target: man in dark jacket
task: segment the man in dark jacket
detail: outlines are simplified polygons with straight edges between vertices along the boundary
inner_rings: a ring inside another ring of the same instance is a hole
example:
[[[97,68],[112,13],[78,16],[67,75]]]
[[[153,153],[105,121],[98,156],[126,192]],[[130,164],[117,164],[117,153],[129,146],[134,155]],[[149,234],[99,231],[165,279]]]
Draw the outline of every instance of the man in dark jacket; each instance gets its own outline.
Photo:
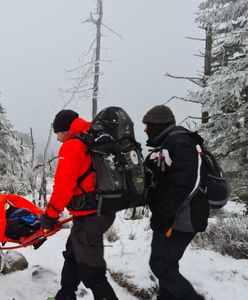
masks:
[[[95,300],[118,300],[106,277],[106,264],[103,255],[103,234],[111,226],[115,218],[115,213],[102,213],[99,217],[97,214],[94,196],[95,186],[95,173],[92,168],[92,164],[88,149],[84,143],[73,136],[83,133],[89,129],[90,123],[79,117],[77,113],[71,110],[61,110],[55,117],[53,124],[53,129],[62,145],[59,151],[59,159],[55,175],[53,191],[45,213],[42,217],[41,224],[44,229],[53,229],[58,217],[66,207],[73,216],[73,225],[68,239],[66,245],[66,251],[62,252],[65,259],[61,277],[61,288],[55,297],[56,300],[76,300],[76,291],[81,281],[86,287],[91,289]],[[91,199],[95,205],[87,207],[86,203]]]
[[[147,145],[154,148],[146,159],[146,164],[153,174],[153,180],[148,180],[147,199],[152,213],[151,222],[151,227],[153,231],[153,238],[151,248],[150,266],[153,272],[159,280],[159,295],[157,300],[189,300],[204,299],[202,296],[197,294],[193,287],[179,272],[179,261],[182,257],[186,248],[192,240],[197,232],[205,231],[209,214],[209,206],[205,194],[198,192],[198,185],[204,185],[205,180],[201,164],[201,145],[203,141],[200,136],[182,127],[175,125],[175,118],[169,107],[163,105],[159,105],[154,107],[146,113],[142,121],[146,125],[145,130],[148,136]]]

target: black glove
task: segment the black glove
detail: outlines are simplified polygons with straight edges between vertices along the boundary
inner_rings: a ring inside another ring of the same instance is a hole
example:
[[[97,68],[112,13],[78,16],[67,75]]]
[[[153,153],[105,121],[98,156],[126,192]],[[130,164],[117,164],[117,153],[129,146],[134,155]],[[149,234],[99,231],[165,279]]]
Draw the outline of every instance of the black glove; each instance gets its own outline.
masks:
[[[168,218],[164,216],[157,212],[153,212],[152,215],[150,222],[151,228],[154,231],[165,232],[169,229],[172,224],[173,218]]]
[[[57,223],[57,218],[53,218],[48,215],[47,214],[46,212],[45,214],[41,215],[40,222],[41,222],[41,226],[43,229],[54,230]]]
[[[157,191],[155,187],[149,186],[151,187],[147,187],[145,193],[145,199],[147,202],[151,211],[154,211],[155,210],[157,195]]]

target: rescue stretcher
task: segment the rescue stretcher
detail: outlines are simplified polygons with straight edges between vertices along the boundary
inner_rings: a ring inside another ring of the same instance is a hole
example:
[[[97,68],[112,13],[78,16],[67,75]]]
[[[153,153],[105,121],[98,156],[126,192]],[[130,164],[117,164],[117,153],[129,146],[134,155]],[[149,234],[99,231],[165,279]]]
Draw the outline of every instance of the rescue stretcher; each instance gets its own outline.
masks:
[[[0,194],[0,243],[2,243],[2,246],[0,246],[0,250],[9,250],[16,249],[33,245],[34,249],[38,249],[45,241],[49,237],[61,230],[62,226],[72,220],[72,216],[62,220],[58,220],[54,229],[52,230],[48,230],[44,229],[40,226],[36,229],[32,230],[30,234],[16,238],[12,238],[6,234],[8,231],[7,225],[8,227],[7,212],[10,207],[17,209],[25,209],[30,212],[30,214],[36,216],[38,221],[41,215],[45,212],[33,204],[33,203],[26,199],[20,196],[12,194]],[[5,247],[6,243],[14,243],[15,245],[6,246]]]

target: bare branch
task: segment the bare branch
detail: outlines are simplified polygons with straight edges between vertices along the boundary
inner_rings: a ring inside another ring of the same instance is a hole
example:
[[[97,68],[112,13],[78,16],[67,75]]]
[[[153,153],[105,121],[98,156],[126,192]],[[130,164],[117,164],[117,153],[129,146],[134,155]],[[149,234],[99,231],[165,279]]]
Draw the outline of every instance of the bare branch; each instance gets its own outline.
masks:
[[[91,62],[86,62],[88,63],[83,64],[80,66],[73,69],[68,70],[66,71],[67,73],[76,71],[81,69],[86,66],[91,64]]]
[[[93,47],[93,45],[94,45],[96,41],[96,37],[95,37],[90,46],[88,49],[89,50],[85,53],[86,57],[90,52]]]
[[[97,23],[97,22],[93,17],[92,13],[91,11],[90,20],[91,22],[96,25]]]
[[[72,93],[71,97],[70,98],[64,105],[62,108],[62,109],[66,109],[64,108],[69,105],[74,99],[74,98],[78,91],[81,86],[81,85],[84,80],[84,78],[82,78],[79,82],[76,88]]]
[[[190,80],[188,79],[197,80],[203,80],[201,78],[197,77],[192,77],[182,76],[178,76],[172,75],[168,73],[166,73],[165,76],[166,76],[178,79],[186,79]]]
[[[195,100],[183,98],[184,97],[172,96],[171,98],[164,103],[165,104],[169,103],[171,100],[178,99],[183,101],[188,102],[198,103],[199,105],[199,102]]]
[[[183,119],[180,123],[179,125],[183,123],[185,121],[189,119],[199,120],[203,119],[201,117],[197,117],[188,115],[188,116]]]
[[[184,122],[188,120],[188,119],[199,120],[201,119],[202,121],[202,116],[200,117],[190,116],[190,115],[186,117],[180,122],[179,126],[180,125]],[[207,116],[206,119],[209,120],[211,118],[216,118],[221,116],[223,117],[226,115],[223,113],[218,113],[220,114],[216,114],[211,116]]]
[[[193,56],[202,58],[206,57],[204,55],[196,54],[195,54]]]
[[[195,77],[179,76],[175,76],[168,73],[166,73],[165,76],[177,79],[185,79],[190,81],[198,85],[198,86],[202,86],[203,80],[203,79],[199,77]]]
[[[53,156],[55,157],[51,157],[50,159],[43,163],[40,163],[34,166],[33,171],[37,170],[38,168],[43,167],[48,164],[49,164],[53,161],[59,157],[57,156]]]
[[[111,32],[118,36],[119,38],[123,40],[123,37],[119,34],[103,23],[101,23],[103,27],[104,27],[110,31]]]
[[[80,23],[82,24],[89,23],[91,20],[90,18],[89,18],[84,21]]]
[[[206,39],[200,38],[195,38],[186,36],[185,38],[193,40],[204,41],[204,43]]]

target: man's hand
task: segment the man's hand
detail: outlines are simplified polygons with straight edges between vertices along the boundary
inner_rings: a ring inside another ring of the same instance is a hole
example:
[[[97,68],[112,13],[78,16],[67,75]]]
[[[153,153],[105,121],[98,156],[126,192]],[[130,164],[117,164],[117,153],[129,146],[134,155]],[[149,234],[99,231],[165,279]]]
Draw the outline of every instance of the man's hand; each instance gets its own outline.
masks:
[[[168,230],[171,226],[173,219],[174,218],[169,218],[162,215],[156,211],[154,211],[151,218],[150,223],[152,230],[157,231],[163,232],[167,232]]]
[[[42,215],[40,220],[41,222],[41,226],[43,229],[54,230],[57,223],[57,218],[53,218],[51,217],[46,213]]]

